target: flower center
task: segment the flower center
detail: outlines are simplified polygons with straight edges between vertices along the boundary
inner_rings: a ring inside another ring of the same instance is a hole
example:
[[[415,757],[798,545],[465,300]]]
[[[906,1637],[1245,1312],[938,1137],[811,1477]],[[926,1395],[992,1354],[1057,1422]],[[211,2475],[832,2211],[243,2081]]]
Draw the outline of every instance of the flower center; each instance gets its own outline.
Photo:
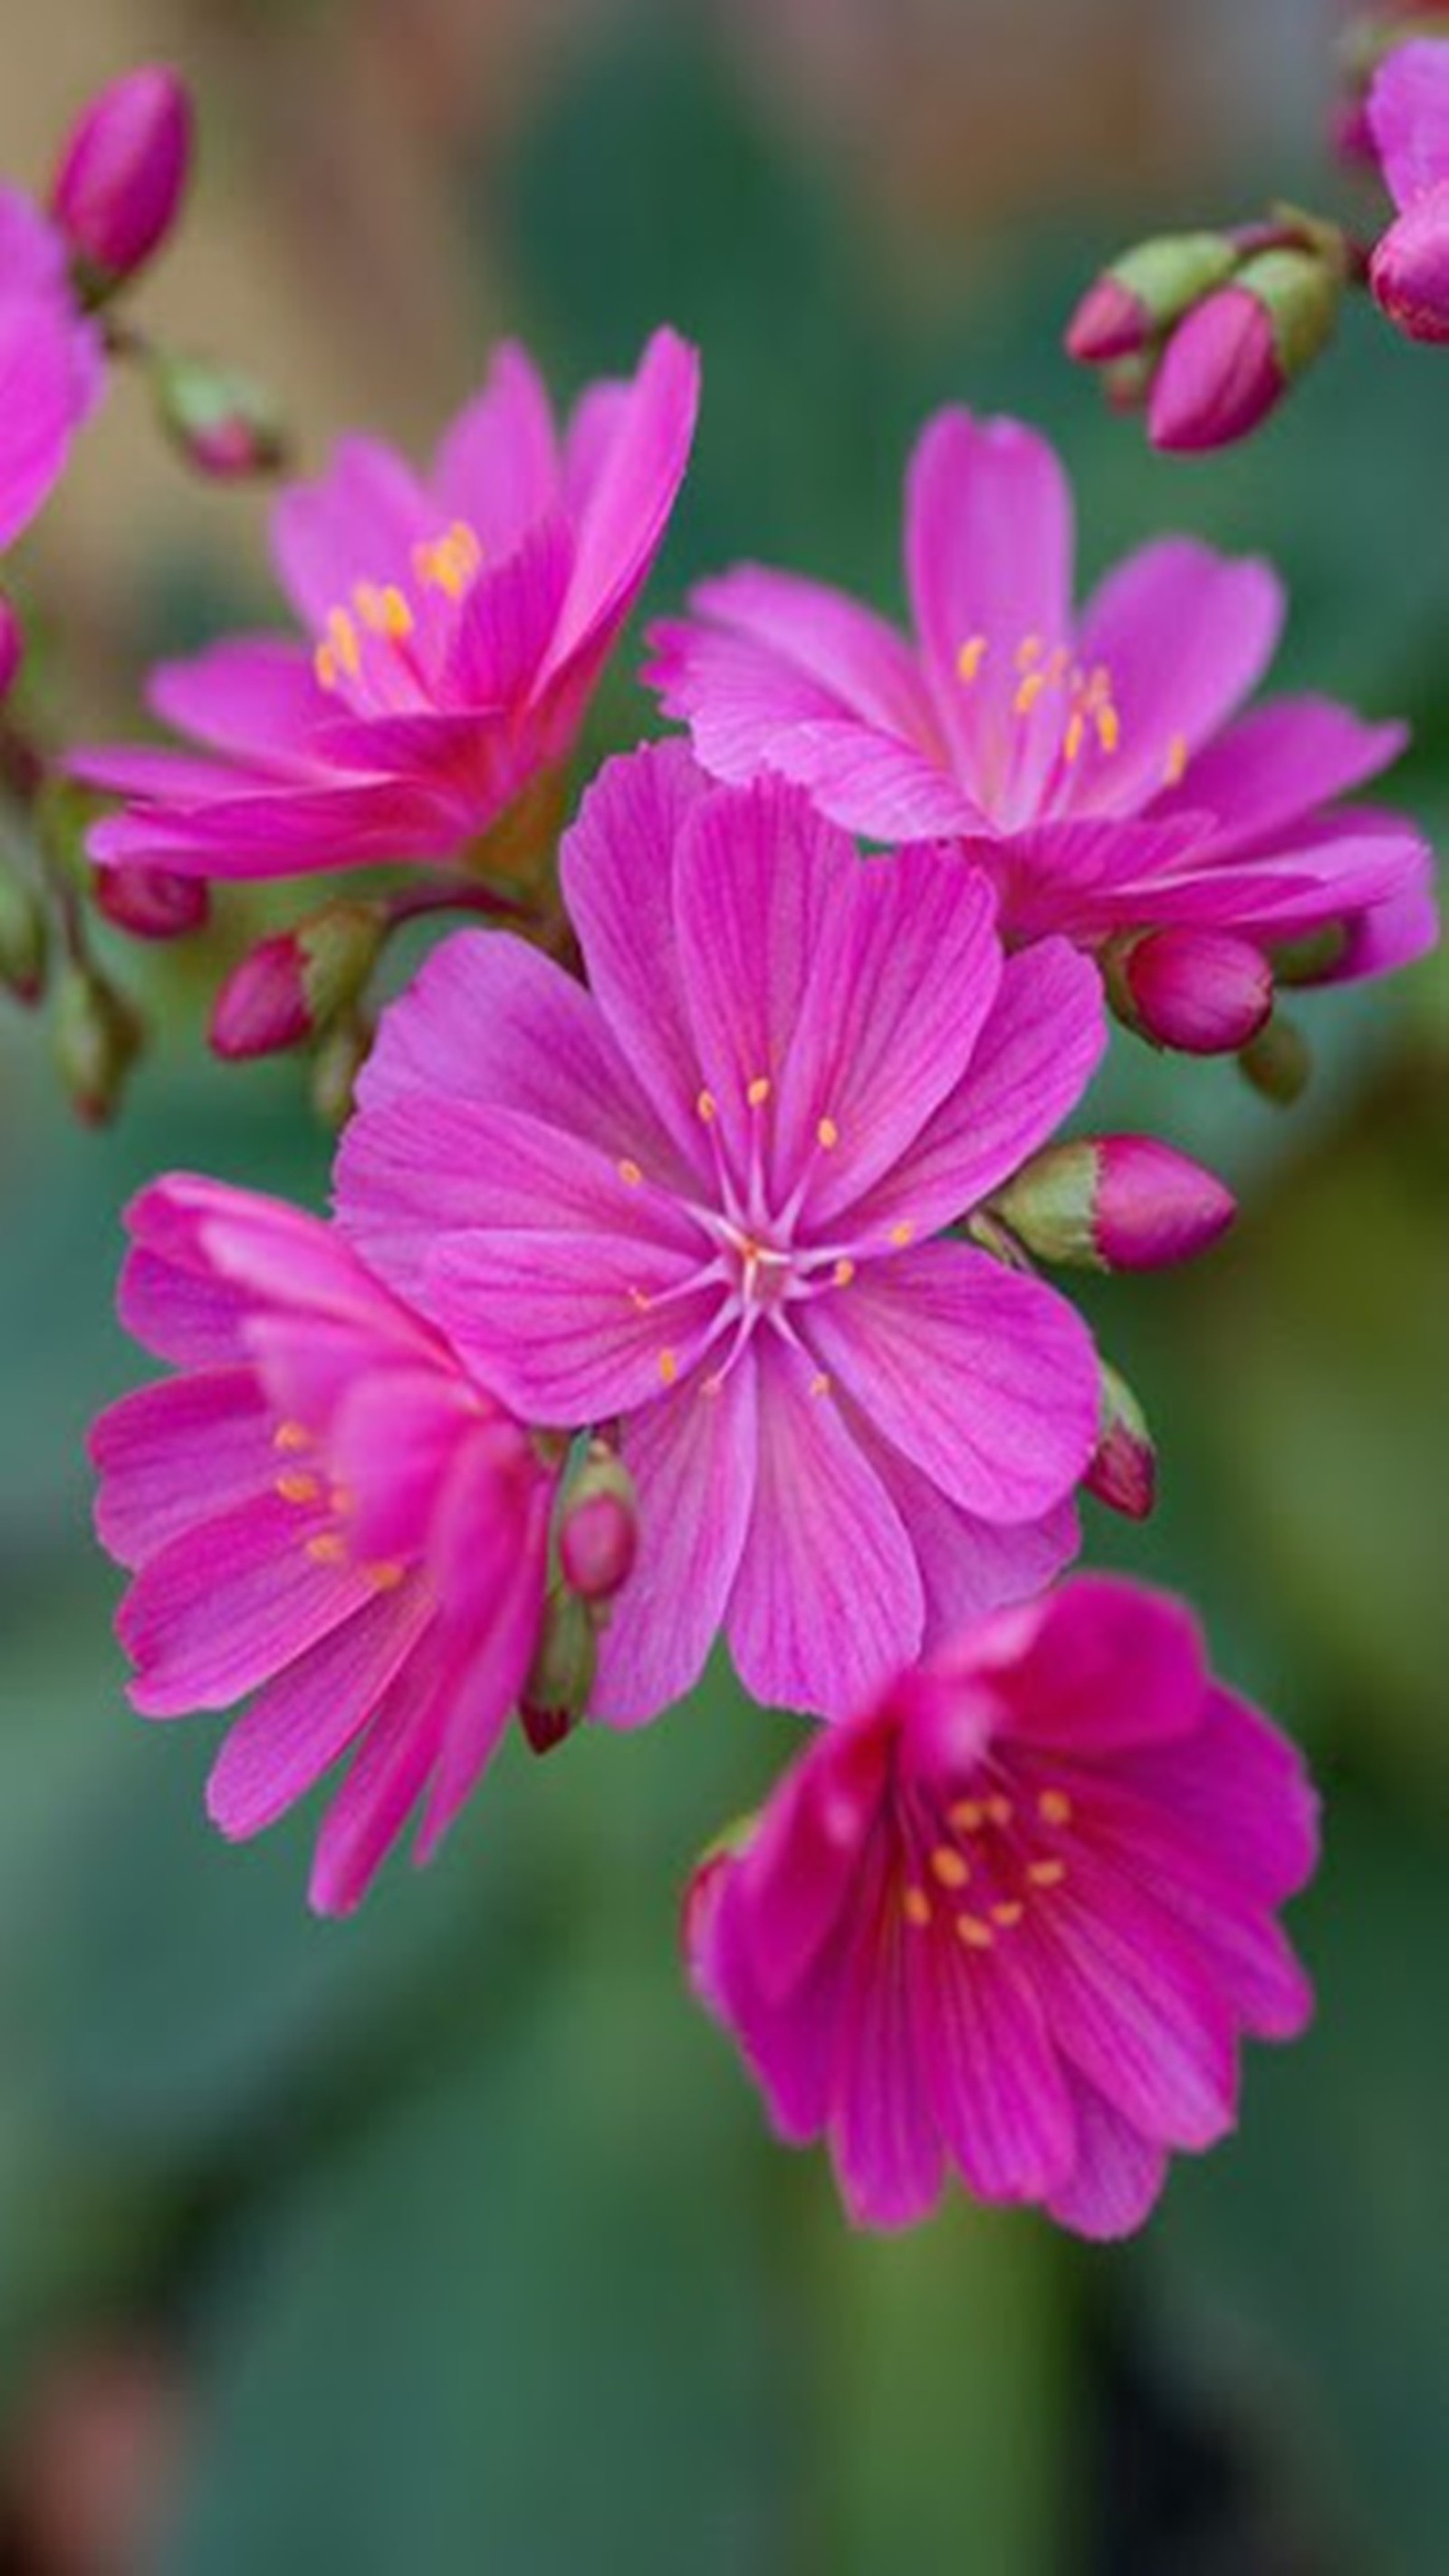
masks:
[[[316,1444],[306,1424],[286,1418],[274,1429],[273,1445],[283,1462],[273,1484],[278,1498],[298,1512],[300,1545],[308,1560],[317,1566],[358,1571],[375,1591],[393,1590],[403,1581],[408,1568],[396,1560],[374,1559],[361,1564],[356,1560],[346,1526],[355,1508],[354,1495],[309,1463]]]
[[[1072,773],[1086,754],[1108,761],[1122,745],[1122,725],[1110,666],[1105,661],[1084,665],[1065,644],[1048,647],[1042,635],[1027,632],[1012,647],[979,632],[963,640],[956,657],[956,674],[964,691],[976,692],[989,682],[990,730],[996,739],[988,770],[993,802],[1008,797],[1029,751],[1047,772]],[[1186,770],[1191,749],[1186,735],[1176,731],[1170,737],[1161,776],[1164,786],[1176,786]]]
[[[1068,1880],[1069,1864],[1063,1853],[1064,1838],[1074,1819],[1073,1801],[1065,1790],[1049,1783],[1023,1796],[992,1785],[953,1801],[943,1812],[902,1794],[900,1810],[906,1874],[900,1901],[906,1923],[919,1931],[941,1923],[970,1951],[986,1951],[1022,1924],[1031,1908]]]
[[[411,593],[397,582],[356,581],[346,601],[329,607],[313,657],[314,674],[323,690],[352,700],[396,702],[398,681],[410,683],[414,695],[421,685],[417,651],[420,629],[437,624],[440,603],[446,612],[466,596],[483,565],[483,549],[472,526],[458,519],[437,537],[416,542],[411,549]]]

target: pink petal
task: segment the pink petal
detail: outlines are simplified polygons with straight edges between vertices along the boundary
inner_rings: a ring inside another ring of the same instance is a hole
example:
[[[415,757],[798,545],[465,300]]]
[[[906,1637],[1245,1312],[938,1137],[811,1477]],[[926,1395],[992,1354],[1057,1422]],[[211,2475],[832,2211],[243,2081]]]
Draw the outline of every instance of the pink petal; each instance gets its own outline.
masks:
[[[345,1381],[327,1427],[327,1461],[330,1475],[354,1497],[348,1532],[354,1553],[366,1561],[420,1558],[428,1551],[439,1493],[458,1451],[480,1427],[479,1401],[464,1375],[438,1367],[382,1366],[375,1364]]]
[[[1449,180],[1449,56],[1443,43],[1425,40],[1396,45],[1382,61],[1374,77],[1367,110],[1369,126],[1389,189],[1400,210],[1440,183]]]
[[[458,520],[471,527],[481,542],[486,566],[502,563],[538,519],[558,501],[561,463],[548,394],[526,350],[507,340],[495,348],[483,388],[450,425],[439,446],[429,482],[439,528]]]
[[[529,1420],[560,1425],[595,1423],[650,1401],[687,1375],[713,1337],[721,1299],[720,1286],[698,1288],[699,1259],[673,1250],[643,1233],[613,1235],[495,1229],[441,1242],[428,1273],[427,1299],[457,1347],[507,1406]]]
[[[699,1374],[631,1418],[622,1452],[635,1484],[640,1533],[638,1558],[603,1636],[590,1713],[615,1724],[635,1724],[651,1717],[693,1688],[722,1624],[743,1548],[755,1495],[757,1422],[756,1371],[748,1357],[727,1373],[717,1395],[704,1396]]]
[[[543,677],[556,673],[575,652],[610,633],[627,612],[658,550],[688,461],[699,398],[698,354],[672,331],[661,328],[649,340],[635,378],[623,394],[609,424],[613,434],[598,444],[580,497],[576,556],[571,580]]]
[[[1209,1690],[1205,1721],[1191,1734],[1134,1750],[1127,1779],[1136,1793],[1158,1804],[1217,1868],[1265,1905],[1279,1903],[1306,1884],[1318,1856],[1318,1803],[1298,1750],[1243,1700],[1215,1686]]]
[[[894,1746],[894,1729],[868,1720],[815,1729],[813,1744],[781,1777],[733,1871],[733,1905],[747,1912],[750,1948],[761,1993],[780,2005],[814,1973],[832,1936],[849,1926],[869,1867],[872,1837],[894,1830],[886,1819]]]
[[[419,1864],[431,1858],[495,1752],[535,1657],[542,1617],[553,1484],[523,1455],[485,1437],[474,1440],[462,1456],[440,1511],[435,1541],[435,1566],[442,1607],[438,1640],[447,1673],[447,1710],[443,1738],[415,1850]]]
[[[0,549],[6,548],[35,515],[64,470],[73,433],[88,404],[79,400],[72,328],[62,302],[46,297],[18,295],[0,302]]]
[[[1135,2128],[1165,2144],[1198,2147],[1210,2145],[1233,2125],[1237,2069],[1227,2012],[1219,1996],[1166,1917],[1115,1879],[1109,1885],[1075,1844],[1065,1883],[1032,1908],[1016,1937],[1027,1951],[1048,2024],[1063,2055]]]
[[[871,728],[929,749],[936,741],[930,697],[911,648],[893,626],[837,589],[789,573],[744,564],[695,588],[689,603],[694,615],[725,628],[757,648],[762,679],[767,662],[802,676],[825,695],[821,714],[856,717]]]
[[[1002,1686],[1010,1692],[1013,1732],[1024,1741],[1059,1746],[1081,1761],[1115,1763],[1126,1749],[1187,1737],[1197,1746],[1208,1679],[1200,1629],[1187,1606],[1124,1578],[1084,1573],[1045,1602],[1033,1640],[1015,1654]]]
[[[1222,725],[1261,677],[1275,649],[1283,614],[1282,586],[1268,564],[1254,559],[1228,561],[1192,539],[1167,537],[1144,548],[1108,575],[1084,611],[1079,650],[1084,665],[1106,665],[1119,721],[1119,747],[1090,766],[1090,793],[1093,810],[1128,815],[1157,793],[1182,747],[1189,755]]]
[[[762,1703],[836,1716],[864,1704],[892,1672],[919,1649],[923,1619],[922,1589],[909,1538],[884,1486],[844,1424],[828,1393],[811,1393],[816,1378],[808,1357],[767,1330],[756,1336],[754,1350],[759,1377],[758,1478],[753,1511],[728,1615],[729,1643],[741,1680]]]
[[[1005,1526],[961,1510],[918,1468],[860,1421],[858,1434],[904,1522],[920,1569],[926,1600],[925,1646],[929,1651],[951,1640],[992,1610],[1034,1597],[1075,1557],[1081,1542],[1075,1503],[1064,1500],[1037,1519]]]
[[[1401,893],[1350,917],[1346,925],[1348,943],[1327,981],[1350,981],[1394,971],[1429,953],[1438,943],[1440,925],[1432,859],[1427,851]]]
[[[104,1547],[124,1565],[138,1566],[192,1526],[271,1488],[280,1465],[272,1441],[272,1417],[250,1367],[209,1368],[142,1388],[109,1407],[91,1428],[90,1455],[102,1479],[96,1507],[97,1530]]]
[[[984,2199],[1009,2202],[1042,2198],[1065,2178],[1075,2160],[1077,2141],[1071,2094],[1034,1995],[1006,1957],[985,1962],[961,1948],[948,1916],[923,1931],[911,1926],[908,1968],[916,2054],[924,2072],[936,2126],[967,2184]]]
[[[230,1730],[207,1784],[206,1805],[213,1822],[231,1839],[245,1839],[266,1828],[306,1794],[365,1726],[397,1673],[415,1647],[430,1614],[423,1588],[415,1583],[392,1592],[378,1593],[289,1664],[257,1697]]]
[[[118,1632],[138,1671],[130,1696],[141,1713],[159,1718],[226,1706],[278,1672],[369,1598],[367,1578],[351,1567],[313,1561],[306,1543],[326,1528],[325,1514],[269,1494],[196,1525],[149,1561],[133,1582],[117,1620]]]
[[[160,663],[151,671],[147,686],[148,703],[165,722],[223,752],[276,767],[282,754],[305,755],[310,728],[335,714],[335,704],[317,683],[308,654],[301,646],[269,635],[248,635],[214,643],[187,660]]]
[[[413,858],[452,858],[460,836],[458,814],[443,782],[382,776],[371,781],[313,788],[257,781],[254,790],[190,810],[146,811],[109,818],[92,830],[91,855],[101,862],[165,866],[177,872],[237,880],[255,880]]]
[[[1011,1524],[1036,1519],[1064,1499],[1083,1472],[1096,1440],[1099,1374],[1089,1335],[1072,1309],[1054,1291],[963,1245],[939,1242],[863,1265],[850,1287],[815,1302],[810,1310],[809,1339],[823,1369],[838,1376],[876,1428],[966,1511]]]
[[[1260,846],[1319,806],[1363,784],[1398,757],[1407,739],[1407,728],[1397,723],[1369,724],[1326,698],[1283,699],[1248,713],[1206,744],[1189,766],[1180,785],[1157,798],[1153,812],[1164,815],[1184,808],[1211,811],[1216,820],[1211,845],[1216,859]]]
[[[880,1865],[860,1886],[856,1936],[848,1968],[837,2043],[830,2139],[846,2207],[856,2225],[887,2230],[904,2227],[927,2215],[940,2194],[944,2158],[924,2071],[914,2039],[905,1944],[917,1937],[900,1912],[892,1876]]]
[[[447,701],[460,706],[518,707],[531,693],[547,657],[570,578],[574,549],[571,533],[560,513],[540,518],[496,571],[485,565],[463,602],[440,686]]]
[[[383,1860],[401,1834],[434,1765],[441,1747],[448,1706],[447,1676],[439,1670],[435,1631],[400,1667],[363,1739],[320,1830],[309,1886],[309,1901],[320,1914],[339,1914],[353,1910],[366,1893]]]
[[[345,603],[358,580],[387,581],[406,569],[413,543],[439,534],[435,511],[410,465],[390,447],[371,439],[351,435],[337,442],[327,472],[314,483],[293,485],[278,499],[272,525],[273,554],[280,579],[300,617],[315,630],[324,626],[330,607]]]
[[[1059,2223],[1090,2239],[1109,2240],[1128,2235],[1142,2225],[1159,2196],[1167,2175],[1164,2149],[1138,2130],[1091,2086],[1079,2078],[1073,2086],[1078,2146],[1077,2160],[1069,2176],[1048,2195],[1047,2209]]]
[[[819,811],[843,826],[876,840],[895,843],[944,835],[964,834],[982,828],[982,808],[928,755],[853,721],[814,720],[798,723],[772,737],[765,767],[807,789]]]

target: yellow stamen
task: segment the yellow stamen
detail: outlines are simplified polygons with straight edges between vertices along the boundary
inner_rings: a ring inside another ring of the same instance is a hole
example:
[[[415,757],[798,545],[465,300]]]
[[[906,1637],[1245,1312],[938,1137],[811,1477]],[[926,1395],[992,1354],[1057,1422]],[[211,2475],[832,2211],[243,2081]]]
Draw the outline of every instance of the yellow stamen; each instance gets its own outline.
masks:
[[[317,1564],[327,1566],[340,1566],[346,1562],[348,1552],[345,1542],[340,1535],[334,1532],[323,1532],[307,1540],[305,1544],[305,1552],[309,1559]]]
[[[1117,751],[1120,741],[1120,721],[1116,709],[1109,701],[1096,708],[1095,721],[1098,740],[1103,753],[1109,756]]]
[[[321,1485],[316,1477],[306,1472],[290,1471],[279,1476],[274,1485],[279,1498],[290,1504],[299,1505],[315,1501],[321,1494]]]
[[[1047,1789],[1040,1794],[1037,1802],[1039,1813],[1044,1822],[1054,1826],[1066,1826],[1072,1821],[1073,1811],[1071,1799],[1065,1792],[1055,1789]]]
[[[1042,636],[1032,631],[1022,638],[1017,648],[1015,659],[1018,670],[1026,671],[1041,658],[1044,648]]]
[[[334,606],[328,614],[325,626],[337,667],[351,679],[357,676],[361,666],[361,648],[354,621],[344,608]]]
[[[1047,1859],[1029,1863],[1026,1875],[1031,1884],[1040,1888],[1050,1888],[1061,1884],[1067,1876],[1066,1864],[1058,1859]]]
[[[992,1824],[1004,1828],[1012,1822],[1013,1812],[1011,1801],[998,1793],[985,1800],[985,1812],[988,1819]]]
[[[1169,786],[1175,786],[1180,782],[1189,764],[1190,748],[1185,734],[1177,733],[1171,738],[1164,766],[1164,781]]]
[[[1024,1915],[1025,1909],[1021,1901],[1009,1900],[995,1903],[991,1909],[992,1920],[1004,1928],[1013,1928],[1020,1923]]]
[[[695,1105],[697,1115],[703,1123],[711,1123],[717,1117],[718,1105],[713,1093],[706,1088],[699,1092]]]
[[[657,1366],[660,1378],[665,1385],[673,1385],[678,1374],[678,1362],[676,1353],[671,1349],[666,1348],[659,1353]]]
[[[335,691],[338,685],[338,673],[336,661],[331,646],[324,642],[316,646],[313,656],[314,673],[320,687],[329,692]]]
[[[988,1924],[967,1913],[961,1913],[954,1918],[957,1936],[966,1947],[980,1951],[990,1949],[994,1944],[994,1936]]]
[[[1063,757],[1068,765],[1075,762],[1080,754],[1085,736],[1085,718],[1079,708],[1073,712],[1067,726],[1062,747]]]
[[[978,1831],[983,1821],[984,1810],[978,1801],[967,1799],[955,1803],[948,1809],[948,1821],[955,1831],[970,1833]]]
[[[617,1165],[618,1175],[626,1185],[632,1187],[642,1184],[643,1176],[640,1166],[630,1158],[622,1158]]]
[[[399,1562],[392,1560],[380,1560],[368,1564],[364,1570],[368,1581],[375,1590],[385,1592],[397,1588],[405,1578],[406,1568]]]
[[[821,1372],[815,1375],[810,1382],[808,1391],[811,1397],[818,1399],[830,1394],[833,1383],[829,1373]]]
[[[769,1099],[772,1087],[769,1077],[757,1076],[749,1082],[746,1092],[747,1103],[752,1108],[762,1107]]]
[[[977,678],[988,649],[988,638],[978,633],[963,642],[958,653],[956,666],[958,675],[963,684],[970,686]]]
[[[1047,685],[1045,674],[1039,670],[1028,674],[1020,683],[1013,702],[1013,712],[1019,716],[1027,716]]]
[[[842,1288],[850,1285],[856,1274],[856,1264],[848,1257],[843,1256],[836,1261],[832,1274],[833,1284]]]
[[[817,1126],[817,1141],[824,1150],[833,1150],[839,1143],[839,1129],[834,1119],[827,1115],[821,1117]]]
[[[305,1425],[293,1419],[286,1419],[278,1425],[273,1435],[273,1445],[279,1452],[294,1452],[311,1447],[312,1436]]]
[[[905,1889],[902,1899],[902,1910],[907,1922],[918,1928],[923,1928],[931,1922],[931,1905],[926,1893],[919,1887],[909,1886]]]
[[[929,1857],[929,1866],[933,1875],[941,1885],[949,1889],[960,1889],[969,1882],[970,1868],[965,1859],[953,1846],[942,1844],[933,1849]]]
[[[903,1248],[912,1241],[915,1229],[912,1221],[902,1220],[890,1228],[889,1240],[895,1246]]]

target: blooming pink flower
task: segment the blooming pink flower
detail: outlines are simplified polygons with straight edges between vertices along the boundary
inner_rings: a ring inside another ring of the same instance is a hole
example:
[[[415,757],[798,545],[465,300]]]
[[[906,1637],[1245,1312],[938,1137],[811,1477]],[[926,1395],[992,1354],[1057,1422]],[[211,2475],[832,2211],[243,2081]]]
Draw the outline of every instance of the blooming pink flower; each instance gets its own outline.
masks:
[[[1304,696],[1236,714],[1268,662],[1281,620],[1281,589],[1265,563],[1226,560],[1187,538],[1162,539],[1125,561],[1073,615],[1071,494],[1051,448],[1021,424],[945,410],[928,425],[911,460],[906,499],[906,573],[917,634],[913,644],[849,597],[792,575],[744,565],[696,590],[694,619],[656,627],[651,673],[669,714],[688,721],[698,757],[718,777],[741,782],[768,768],[800,782],[830,818],[882,842],[942,834],[995,878],[1009,939],[1058,931],[1091,948],[1122,932],[1173,924],[1233,931],[1265,948],[1347,921],[1351,933],[1338,973],[1376,972],[1429,946],[1434,930],[1427,850],[1404,818],[1363,808],[1322,809],[1384,767],[1405,739],[1399,725],[1368,725],[1329,701]]]
[[[1119,2236],[1140,2224],[1160,2192],[1170,2149],[1205,2149],[1234,2125],[1239,2034],[1286,2040],[1304,2027],[1312,1998],[1273,1911],[1307,1879],[1315,1857],[1315,1803],[1296,1752],[1255,1712],[1209,1677],[1192,1617],[1174,1600],[1124,1581],[1082,1577],[1031,1607],[996,1614],[928,1665],[902,1674],[862,1716],[820,1731],[775,1790],[745,1844],[706,1859],[686,1907],[686,1942],[699,1992],[739,2041],[781,2135],[794,2144],[827,2137],[850,2215],[865,2227],[906,2226],[934,2206],[949,2168],[987,2201],[1041,2201],[1059,2221],[1091,2237]]]
[[[65,467],[72,437],[101,396],[105,369],[98,330],[79,311],[69,284],[66,251],[60,236],[21,191],[0,185],[0,548],[8,546],[40,509]]]
[[[285,492],[273,520],[276,568],[311,637],[307,646],[264,636],[225,641],[153,673],[149,698],[158,715],[199,741],[199,751],[101,746],[75,756],[75,774],[128,797],[128,809],[94,827],[90,851],[99,862],[140,860],[203,876],[272,877],[388,860],[453,857],[569,751],[600,669],[648,573],[687,463],[697,400],[697,359],[670,331],[653,337],[633,381],[592,387],[559,443],[544,388],[524,352],[508,344],[497,352],[485,388],[450,427],[426,481],[389,447],[356,436],[342,442],[324,479]]]
[[[1369,94],[1367,119],[1398,217],[1376,246],[1369,271],[1373,292],[1388,316],[1412,339],[1438,343],[1449,341],[1449,43],[1418,40],[1393,49],[1378,69]]]
[[[1071,1494],[1095,1446],[1099,1380],[1089,1336],[1064,1300],[943,1232],[1046,1138],[1080,1093],[1104,1041],[1094,969],[1060,941],[1004,961],[986,880],[929,847],[870,862],[781,782],[712,791],[676,743],[608,764],[564,844],[563,887],[592,991],[511,936],[462,933],[443,945],[385,1018],[339,1158],[339,1217],[382,1273],[433,1312],[502,1399],[532,1420],[570,1426],[623,1420],[622,1454],[638,1488],[639,1562],[602,1643],[595,1713],[644,1718],[691,1687],[722,1624],[744,1683],[765,1702],[834,1710],[853,1704],[941,1623],[1036,1589],[1074,1548]]]
[[[378,1283],[330,1226],[270,1199],[202,1179],[173,1175],[133,1202],[120,1312],[131,1332],[180,1374],[122,1398],[96,1424],[91,1447],[102,1478],[97,1522],[104,1545],[135,1574],[118,1626],[137,1670],[131,1696],[142,1713],[162,1719],[255,1696],[228,1736],[208,1783],[209,1813],[228,1836],[249,1836],[273,1821],[347,1753],[354,1758],[321,1829],[310,1893],[322,1912],[354,1906],[419,1799],[425,1800],[416,1856],[429,1857],[491,1756],[532,1661],[540,1626],[553,1481],[526,1434],[472,1379],[437,1334]]]

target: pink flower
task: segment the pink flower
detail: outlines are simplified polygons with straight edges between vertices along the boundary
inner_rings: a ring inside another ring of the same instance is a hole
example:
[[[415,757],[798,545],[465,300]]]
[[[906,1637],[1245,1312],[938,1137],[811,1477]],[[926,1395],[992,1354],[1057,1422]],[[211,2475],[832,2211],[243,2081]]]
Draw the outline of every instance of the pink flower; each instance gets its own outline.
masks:
[[[639,1562],[603,1640],[594,1712],[622,1721],[647,1717],[692,1686],[722,1625],[745,1685],[767,1703],[836,1710],[852,1705],[942,1624],[1036,1589],[1075,1546],[1071,1496],[1097,1437],[1098,1375],[1090,1340],[1073,1310],[1045,1286],[943,1233],[1043,1141],[1080,1094],[1104,1042],[1096,973],[1062,942],[1004,961],[985,879],[931,848],[867,863],[788,786],[711,791],[676,743],[608,764],[564,844],[563,887],[592,991],[511,936],[459,933],[384,1018],[339,1160],[339,1217],[378,1269],[436,1316],[502,1399],[531,1419],[570,1427],[623,1420],[622,1454],[637,1487]]]
[[[95,406],[103,388],[104,368],[99,332],[78,310],[69,282],[66,252],[60,236],[21,191],[0,185],[0,549],[9,545],[40,509],[65,467],[73,434]]]
[[[488,1762],[527,1675],[539,1635],[553,1482],[525,1432],[477,1385],[436,1333],[383,1288],[328,1225],[267,1198],[196,1177],[170,1176],[133,1202],[120,1311],[130,1331],[180,1373],[123,1398],[96,1423],[91,1449],[102,1476],[97,1525],[109,1552],[136,1572],[118,1626],[137,1671],[130,1696],[143,1714],[163,1719],[256,1696],[230,1732],[208,1783],[208,1810],[226,1835],[247,1837],[272,1822],[347,1754],[354,1758],[320,1831],[310,1897],[322,1912],[355,1906],[419,1800],[425,1800],[416,1857],[428,1859]]]
[[[997,882],[1005,934],[1018,941],[1057,931],[1092,949],[1118,934],[1171,924],[1232,931],[1266,949],[1347,919],[1352,933],[1340,972],[1375,972],[1421,951],[1435,935],[1427,850],[1404,818],[1363,808],[1322,809],[1389,763],[1405,739],[1398,725],[1368,725],[1327,700],[1304,697],[1236,713],[1270,658],[1283,610],[1279,584],[1263,562],[1224,560],[1191,539],[1165,538],[1129,559],[1073,614],[1071,493],[1051,448],[1022,425],[947,410],[929,423],[910,462],[905,565],[916,630],[914,643],[846,596],[796,576],[743,565],[694,593],[695,619],[655,628],[652,677],[670,714],[689,722],[697,755],[717,777],[742,782],[769,768],[801,783],[832,820],[884,842],[945,835]]]
[[[1379,242],[1372,257],[1370,277],[1374,295],[1391,320],[1412,339],[1437,343],[1449,342],[1449,43],[1420,40],[1401,45],[1389,54],[1376,73],[1368,98],[1367,119],[1398,217]]]
[[[1290,2039],[1308,2019],[1311,1992],[1273,1916],[1314,1866],[1316,1806],[1297,1754],[1261,1717],[1209,1677],[1191,1615],[1172,1599],[1127,1582],[1083,1577],[1029,1608],[997,1614],[927,1666],[902,1674],[862,1716],[819,1732],[773,1793],[745,1844],[705,1860],[686,1908],[686,1942],[700,1994],[737,2038],[783,2138],[800,2145],[827,2136],[849,2214],[864,2227],[903,2227],[932,2209],[949,2168],[986,2201],[1040,2201],[1062,2223],[1090,2237],[1120,2236],[1141,2224],[1162,2188],[1168,2151],[1205,2149],[1234,2125],[1239,2035]]]
[[[196,751],[101,746],[75,756],[74,773],[129,798],[128,810],[94,827],[90,851],[99,862],[141,861],[203,876],[276,877],[379,861],[455,857],[570,750],[601,667],[648,574],[685,469],[697,402],[697,359],[670,331],[653,337],[633,381],[592,387],[559,443],[544,388],[524,352],[508,344],[498,351],[485,387],[448,430],[426,481],[389,447],[356,436],[342,442],[324,479],[286,491],[274,516],[274,552],[282,582],[311,635],[307,645],[260,636],[227,641],[153,673],[149,697],[157,713],[201,744]]]
[[[133,275],[156,251],[174,224],[188,176],[191,148],[192,111],[186,86],[168,65],[149,65],[136,68],[107,85],[88,104],[66,138],[50,192],[51,211],[69,246],[102,285],[109,286]]]

